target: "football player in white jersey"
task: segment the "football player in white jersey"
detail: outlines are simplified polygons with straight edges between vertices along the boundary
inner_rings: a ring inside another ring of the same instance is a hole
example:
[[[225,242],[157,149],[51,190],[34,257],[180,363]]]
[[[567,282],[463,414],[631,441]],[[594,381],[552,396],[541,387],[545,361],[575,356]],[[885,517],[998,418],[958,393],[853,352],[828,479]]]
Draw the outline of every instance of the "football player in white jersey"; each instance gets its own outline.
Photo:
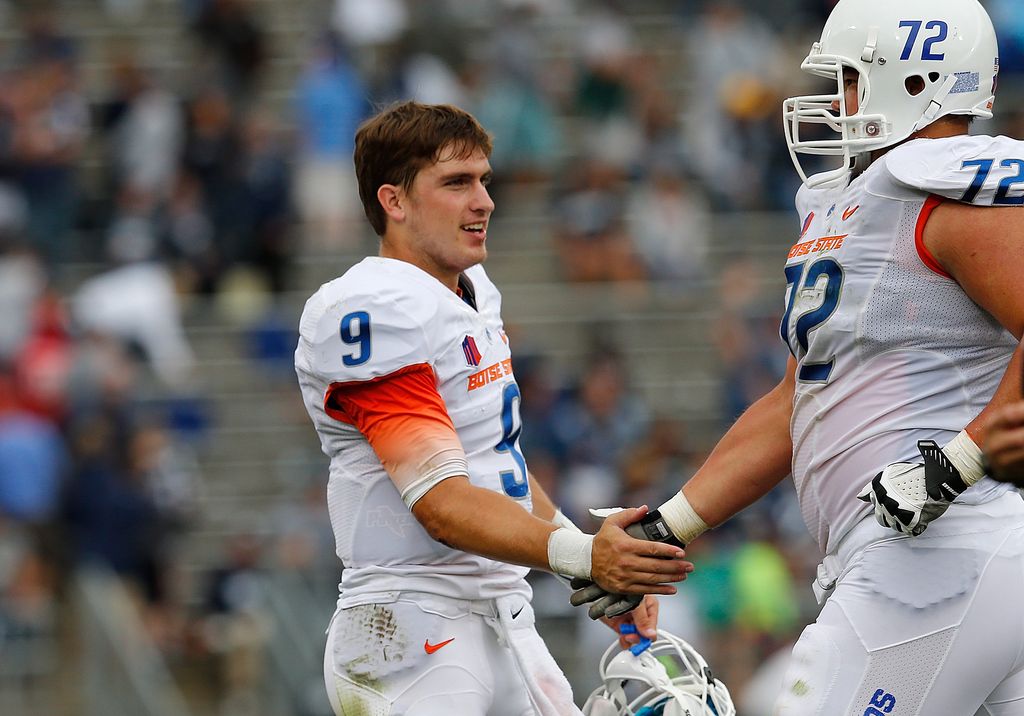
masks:
[[[577,714],[569,686],[535,629],[526,574],[531,567],[591,580],[616,591],[669,594],[691,568],[679,547],[632,538],[622,529],[646,513],[642,508],[602,527],[597,537],[575,530],[531,477],[520,449],[519,393],[500,313],[500,295],[481,267],[493,205],[489,193],[491,139],[471,115],[453,107],[406,103],[389,108],[363,125],[356,135],[355,165],[360,195],[369,221],[381,240],[379,256],[368,257],[316,291],[303,310],[295,362],[304,401],[330,463],[328,505],[343,570],[338,607],[329,628],[324,679],[336,714],[509,716]],[[643,636],[654,637],[657,603],[647,596],[637,610],[609,625],[633,621]]]
[[[752,503],[791,473],[805,521],[825,555],[813,587],[824,609],[798,640],[775,713],[796,716],[926,716],[1024,716],[1024,502],[1013,486],[986,478],[981,449],[994,414],[1020,396],[1024,319],[1024,142],[1004,137],[968,136],[970,121],[991,116],[999,64],[992,22],[977,0],[839,0],[801,68],[832,83],[828,92],[785,100],[785,135],[804,185],[796,196],[800,233],[785,262],[786,300],[781,333],[792,354],[784,380],[740,417],[691,480],[656,512],[683,544]],[[807,155],[834,156],[841,165],[812,175],[802,164]]]

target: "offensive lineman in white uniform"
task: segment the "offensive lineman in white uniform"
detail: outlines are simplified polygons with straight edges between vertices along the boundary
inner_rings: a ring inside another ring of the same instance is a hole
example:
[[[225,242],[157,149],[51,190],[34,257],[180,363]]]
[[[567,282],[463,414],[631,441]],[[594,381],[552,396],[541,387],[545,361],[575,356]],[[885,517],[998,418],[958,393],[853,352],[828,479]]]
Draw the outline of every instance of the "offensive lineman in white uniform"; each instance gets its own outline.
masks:
[[[487,227],[494,206],[488,194],[490,138],[472,116],[453,107],[408,103],[390,108],[363,125],[356,136],[355,164],[360,194],[368,219],[381,240],[380,256],[365,259],[314,293],[303,310],[295,361],[304,401],[330,462],[328,506],[344,571],[325,656],[325,681],[336,714],[436,716],[510,716],[578,714],[569,686],[534,628],[530,589],[524,577],[532,566],[627,592],[675,593],[665,582],[681,580],[692,567],[678,547],[634,539],[622,529],[645,513],[637,510],[602,528],[596,538],[574,529],[529,475],[519,447],[519,393],[500,314],[500,295],[483,270]],[[654,637],[657,602],[648,596],[635,612],[609,623],[613,627],[633,621],[644,636]]]
[[[835,83],[828,94],[789,99],[783,104],[787,140],[804,184],[796,199],[801,232],[785,263],[786,309],[781,332],[792,353],[785,379],[738,419],[694,477],[657,512],[683,544],[757,500],[792,471],[805,522],[826,555],[813,586],[824,609],[797,642],[775,713],[790,716],[1022,716],[1024,705],[1024,502],[1011,485],[986,478],[980,448],[993,415],[1020,395],[1024,312],[1024,143],[1004,137],[967,136],[971,117],[990,118],[999,64],[992,23],[977,0],[840,0],[801,68]],[[809,177],[800,164],[802,154],[842,156],[843,166]],[[803,133],[809,123],[830,136]]]

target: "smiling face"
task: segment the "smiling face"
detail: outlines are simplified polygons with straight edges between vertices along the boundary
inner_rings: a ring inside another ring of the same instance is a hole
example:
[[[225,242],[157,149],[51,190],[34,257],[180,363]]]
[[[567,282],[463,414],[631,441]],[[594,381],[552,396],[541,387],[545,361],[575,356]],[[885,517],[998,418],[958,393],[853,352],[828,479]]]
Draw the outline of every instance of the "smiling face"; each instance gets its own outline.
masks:
[[[437,162],[428,165],[418,172],[408,188],[386,184],[378,190],[378,198],[388,217],[386,230],[382,240],[381,256],[411,262],[454,290],[461,272],[485,260],[487,227],[494,206],[487,189],[491,176],[491,168],[484,150],[476,147],[468,153],[456,145],[448,145],[439,152]]]

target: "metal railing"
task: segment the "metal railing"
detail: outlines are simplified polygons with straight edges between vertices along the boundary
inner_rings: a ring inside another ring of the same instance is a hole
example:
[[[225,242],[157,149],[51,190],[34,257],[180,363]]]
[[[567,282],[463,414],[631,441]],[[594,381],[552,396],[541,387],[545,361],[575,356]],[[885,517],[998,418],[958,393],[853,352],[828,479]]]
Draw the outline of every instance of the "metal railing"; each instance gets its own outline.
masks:
[[[74,594],[77,604],[81,650],[79,661],[82,681],[83,716],[194,716],[168,668],[164,659],[147,634],[141,621],[137,607],[121,580],[109,570],[98,567],[80,569],[74,579]]]
[[[269,645],[269,666],[271,670],[271,683],[276,684],[281,692],[278,696],[288,710],[289,716],[333,716],[323,683],[323,658],[326,641],[325,631],[333,609],[331,596],[336,588],[332,585],[312,585],[304,574],[289,572],[269,572],[263,582],[267,607],[274,626],[274,636]]]
[[[6,716],[25,716],[54,713],[56,697],[52,685],[59,668],[56,605],[50,600],[29,604],[0,597],[0,712]]]

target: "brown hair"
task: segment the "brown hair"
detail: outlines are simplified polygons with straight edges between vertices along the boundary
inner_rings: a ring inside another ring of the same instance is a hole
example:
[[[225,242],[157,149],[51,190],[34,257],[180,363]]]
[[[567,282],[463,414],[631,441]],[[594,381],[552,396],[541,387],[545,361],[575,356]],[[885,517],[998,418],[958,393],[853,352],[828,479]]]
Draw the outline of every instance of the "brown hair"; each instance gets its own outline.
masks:
[[[438,161],[440,152],[450,146],[453,158],[463,158],[480,148],[489,158],[492,148],[492,138],[472,115],[452,105],[430,105],[408,101],[387,108],[361,125],[355,136],[354,162],[359,194],[367,217],[377,236],[384,236],[386,225],[386,215],[377,197],[377,190],[384,184],[396,185],[408,190],[421,169]]]

